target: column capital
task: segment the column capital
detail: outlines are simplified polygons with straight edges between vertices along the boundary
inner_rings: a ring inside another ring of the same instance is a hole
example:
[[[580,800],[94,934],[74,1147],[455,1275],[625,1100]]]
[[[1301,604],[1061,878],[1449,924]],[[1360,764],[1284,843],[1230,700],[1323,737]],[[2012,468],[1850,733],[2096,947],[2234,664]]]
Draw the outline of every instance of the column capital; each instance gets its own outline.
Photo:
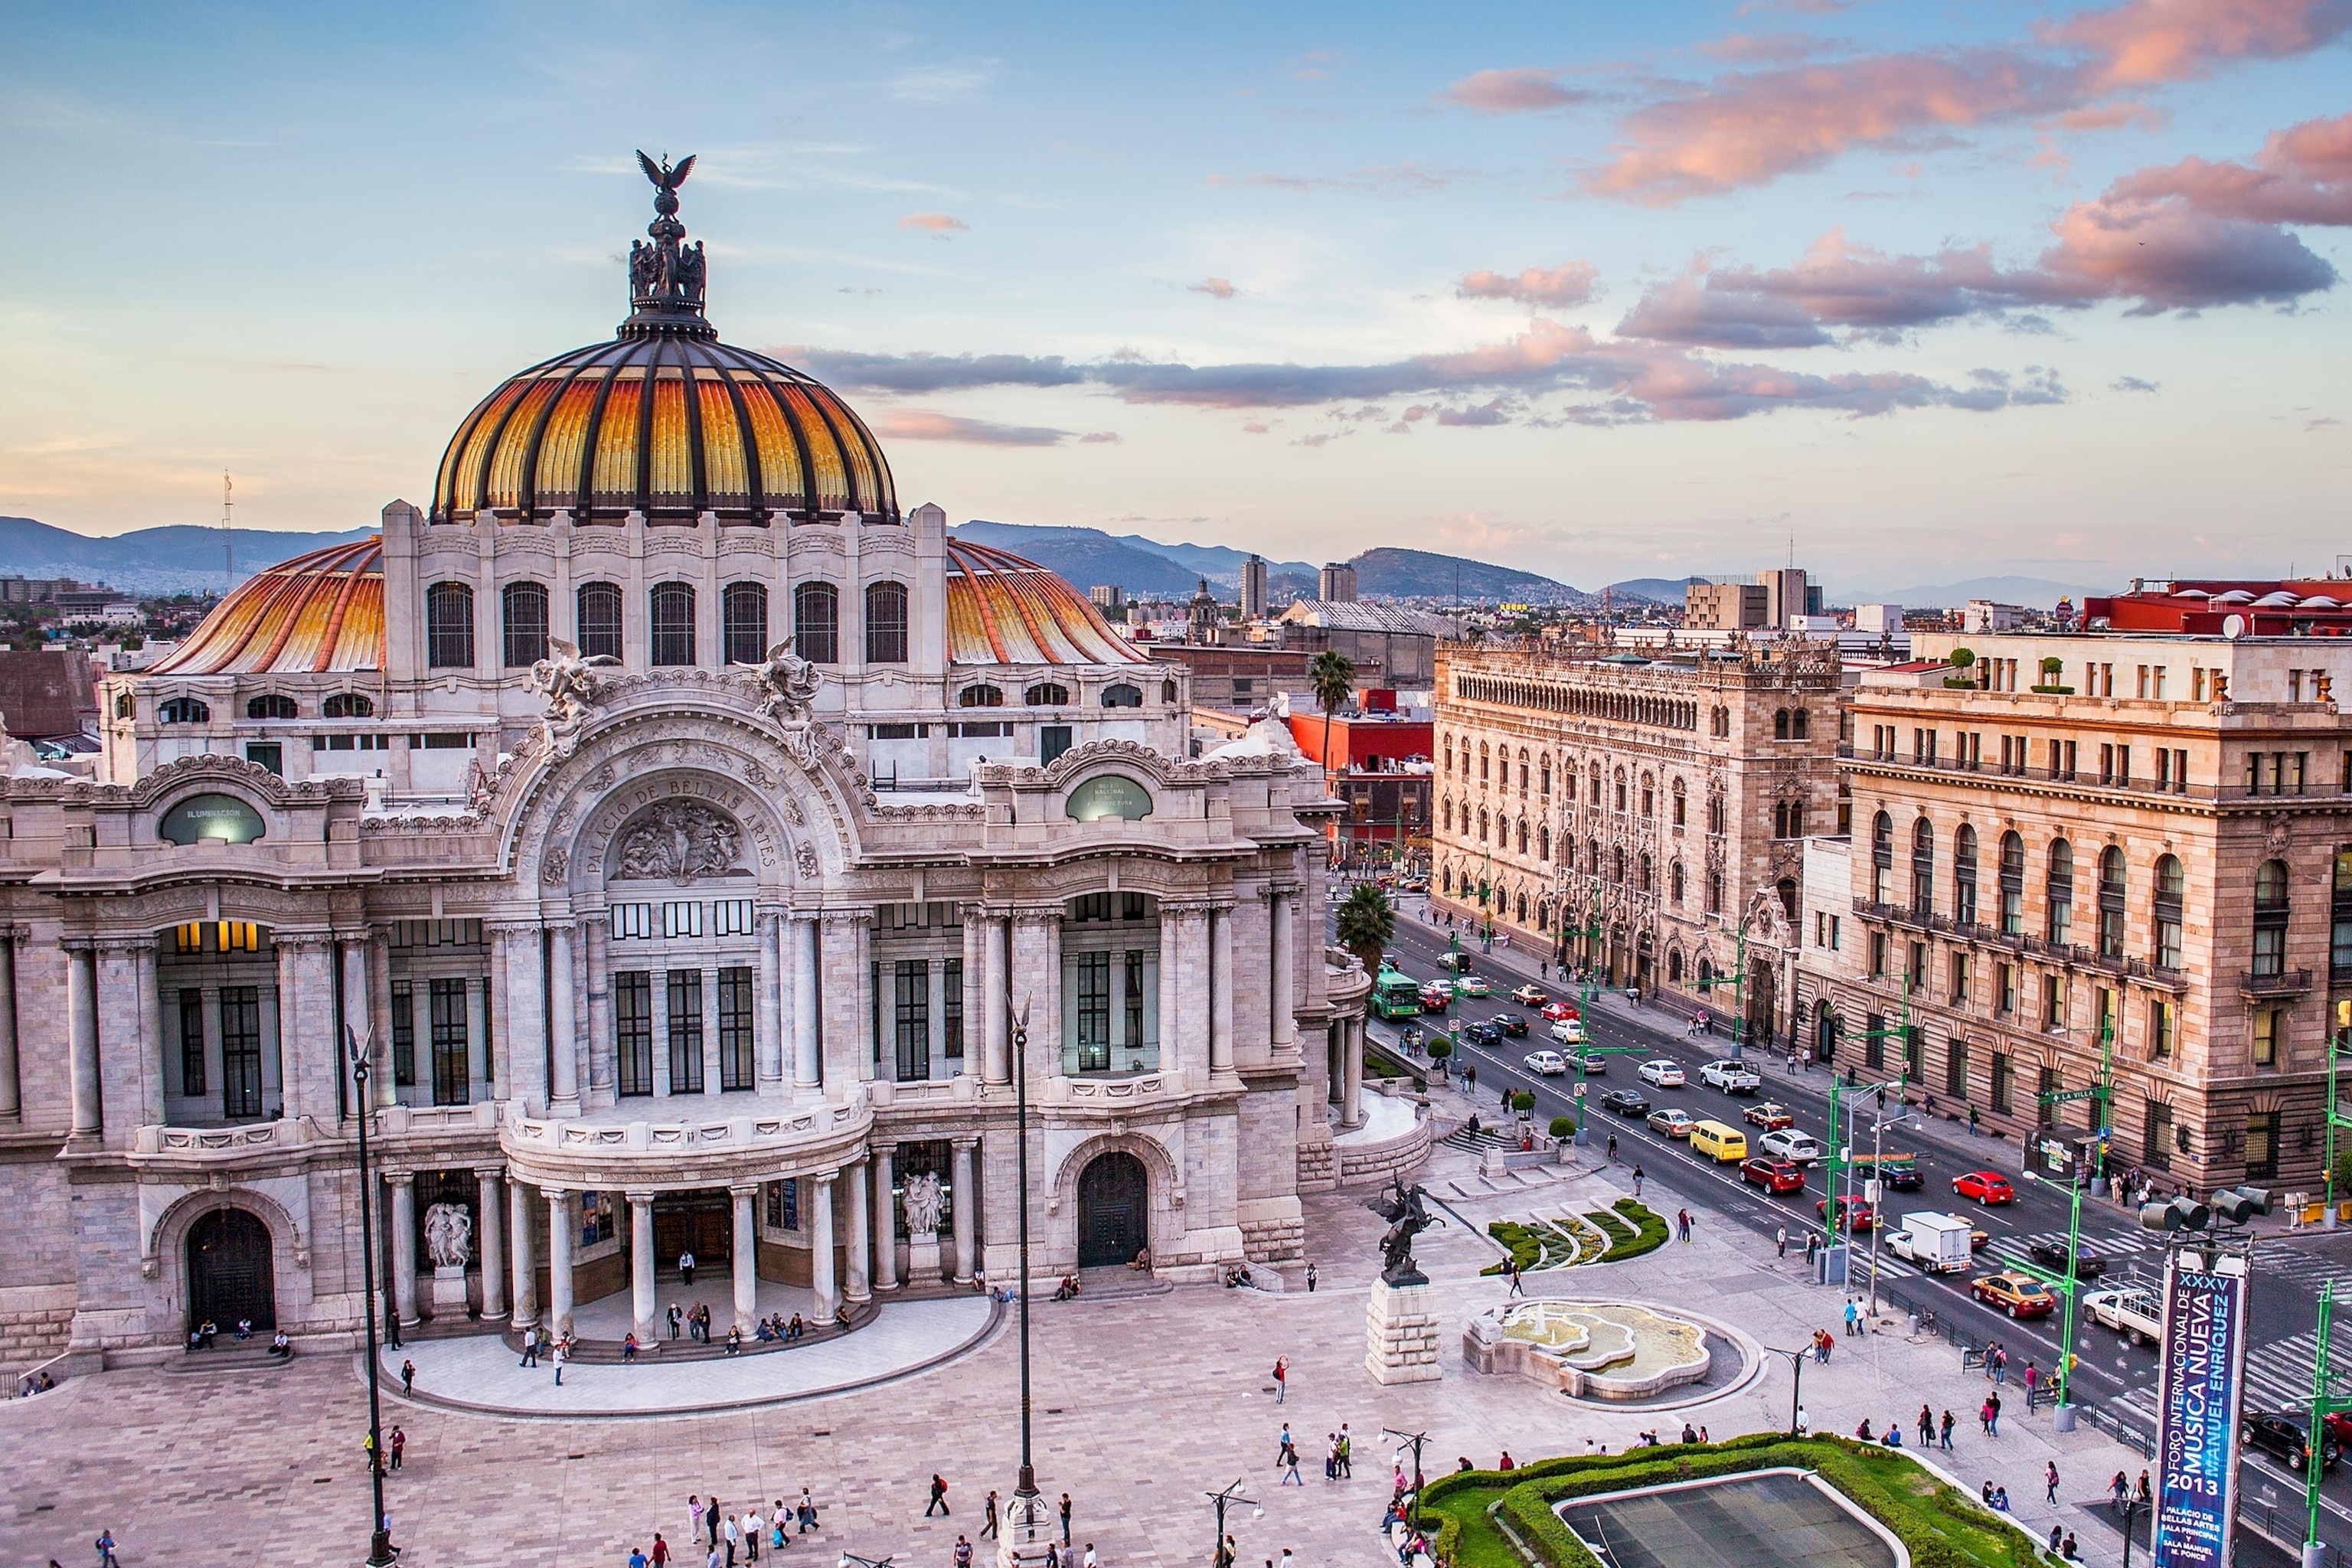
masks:
[[[876,1138],[869,1135],[867,1145],[867,1154],[874,1159],[894,1158],[898,1145],[898,1140]]]
[[[1012,919],[1018,925],[1039,926],[1062,923],[1065,911],[1057,905],[1050,908],[1021,907],[1009,911]]]
[[[333,938],[337,942],[346,945],[370,943],[380,934],[376,928],[364,924],[356,928],[340,927],[333,931]]]
[[[732,1198],[740,1199],[749,1199],[756,1197],[761,1191],[761,1184],[730,1184],[727,1189]]]
[[[314,952],[323,950],[333,945],[337,933],[328,930],[290,931],[272,927],[271,937],[274,949],[299,952]],[[142,939],[142,946],[152,939]],[[110,939],[101,939],[102,944]]]
[[[31,941],[33,932],[31,925],[25,923],[0,924],[0,941],[17,945],[22,945]]]
[[[829,1189],[835,1184],[842,1173],[837,1170],[834,1172],[811,1173],[800,1179],[806,1180],[818,1189]]]
[[[397,1187],[413,1187],[415,1180],[415,1173],[407,1171],[383,1171],[379,1173],[388,1184]]]
[[[110,954],[131,953],[142,951],[152,952],[157,940],[153,932],[136,935],[118,934],[101,935],[88,940],[86,945],[100,952]]]
[[[654,1191],[624,1191],[625,1200],[633,1207],[649,1205],[656,1200],[659,1194]]]
[[[818,918],[825,926],[871,925],[874,921],[874,912],[869,909],[824,909],[816,912]]]
[[[478,1178],[484,1180],[504,1180],[507,1174],[507,1168],[502,1164],[478,1166],[472,1168]]]
[[[981,1140],[979,1135],[952,1136],[950,1141],[953,1149],[959,1152],[969,1152],[976,1148]]]

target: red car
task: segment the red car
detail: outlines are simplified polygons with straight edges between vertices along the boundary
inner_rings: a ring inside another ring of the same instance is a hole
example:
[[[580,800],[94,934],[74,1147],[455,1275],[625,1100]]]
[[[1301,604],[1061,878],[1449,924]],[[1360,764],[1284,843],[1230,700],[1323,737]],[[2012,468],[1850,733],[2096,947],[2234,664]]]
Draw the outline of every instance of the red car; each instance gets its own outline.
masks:
[[[1541,1016],[1549,1021],[1555,1022],[1581,1017],[1577,1005],[1563,999],[1550,1002],[1541,1008]]]
[[[1970,1198],[1983,1205],[2006,1205],[2014,1202],[2014,1190],[2006,1177],[1990,1171],[1976,1171],[1953,1179],[1952,1190],[1956,1196]]]
[[[1743,1180],[1774,1194],[1801,1192],[1806,1186],[1803,1168],[1791,1162],[1763,1157],[1753,1157],[1743,1163],[1739,1169]]]
[[[2352,1447],[2352,1415],[2342,1412],[2331,1412],[2322,1417],[2325,1433],[2347,1447]]]
[[[1843,1222],[1836,1228],[1856,1235],[1870,1231],[1874,1227],[1874,1212],[1872,1205],[1858,1197],[1849,1194],[1838,1199]],[[1817,1214],[1826,1219],[1829,1213],[1829,1199],[1817,1201]]]

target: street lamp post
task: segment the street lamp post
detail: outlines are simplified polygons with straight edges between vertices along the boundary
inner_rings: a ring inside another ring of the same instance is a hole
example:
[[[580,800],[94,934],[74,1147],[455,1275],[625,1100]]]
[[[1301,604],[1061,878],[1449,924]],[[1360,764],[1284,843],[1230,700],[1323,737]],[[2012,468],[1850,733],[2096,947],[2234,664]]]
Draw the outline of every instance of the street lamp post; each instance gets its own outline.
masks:
[[[347,1024],[344,1031],[358,1112],[358,1175],[364,1302],[362,1315],[366,1321],[366,1365],[369,1399],[369,1450],[372,1489],[371,1547],[366,1562],[368,1568],[387,1568],[396,1561],[397,1552],[392,1542],[383,1502],[384,1458],[380,1404],[380,1373],[374,1258],[375,1254],[368,1130],[372,1115],[366,1089],[371,1069],[370,1048]]]
[[[1262,1511],[1255,1501],[1239,1494],[1243,1482],[1239,1478],[1220,1491],[1206,1494],[1213,1503],[1215,1512],[1215,1535],[1211,1561],[1212,1568],[1234,1568],[1233,1558],[1225,1550],[1227,1536],[1225,1527],[1227,1510],[1233,1504],[1248,1504],[1255,1511]]]
[[[1028,1038],[1029,1006],[1025,999],[1022,1013],[1013,1021],[1012,1038],[1016,1100],[1016,1177],[1018,1188],[1018,1244],[1021,1436],[1021,1462],[1015,1491],[1008,1515],[1008,1525],[1022,1527],[1024,1543],[1034,1542],[1043,1503],[1034,1478],[1032,1442],[1031,1316],[1029,1185],[1025,1054]]]
[[[1422,1464],[1423,1450],[1428,1439],[1427,1432],[1407,1433],[1394,1429],[1384,1429],[1384,1435],[1399,1439],[1400,1450],[1410,1447],[1413,1458],[1413,1484],[1407,1522],[1412,1529],[1418,1531],[1420,1495],[1423,1482]]]
[[[1792,1439],[1800,1436],[1800,1417],[1801,1411],[1801,1377],[1804,1363],[1815,1353],[1811,1350],[1793,1350],[1767,1346],[1769,1352],[1789,1356],[1791,1362],[1794,1385],[1792,1396],[1790,1436]]]

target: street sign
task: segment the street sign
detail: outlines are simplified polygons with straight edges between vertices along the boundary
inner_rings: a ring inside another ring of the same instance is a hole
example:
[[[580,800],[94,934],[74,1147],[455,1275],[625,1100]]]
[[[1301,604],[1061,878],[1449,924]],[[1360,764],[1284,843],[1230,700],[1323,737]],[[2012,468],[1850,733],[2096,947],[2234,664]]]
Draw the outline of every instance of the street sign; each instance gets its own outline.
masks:
[[[2096,1088],[2055,1092],[2041,1097],[2045,1103],[2055,1104],[2070,1102],[2100,1097],[2105,1091]]]
[[[1579,1100],[1586,1098],[1587,1085],[1581,1081],[1573,1086],[1572,1092],[1572,1097]]]

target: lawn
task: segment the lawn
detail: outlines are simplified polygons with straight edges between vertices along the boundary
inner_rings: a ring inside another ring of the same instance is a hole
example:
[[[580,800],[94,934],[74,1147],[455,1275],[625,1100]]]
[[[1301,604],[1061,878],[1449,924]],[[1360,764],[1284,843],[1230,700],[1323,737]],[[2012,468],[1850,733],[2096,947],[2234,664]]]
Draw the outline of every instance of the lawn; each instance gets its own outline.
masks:
[[[1710,1445],[1635,1448],[1621,1454],[1554,1458],[1506,1472],[1468,1470],[1431,1479],[1423,1496],[1423,1518],[1434,1521],[1438,1560],[1463,1568],[1528,1568],[1511,1534],[1528,1543],[1545,1568],[1601,1568],[1596,1561],[1559,1521],[1549,1505],[1573,1496],[1785,1466],[1813,1470],[1903,1540],[1916,1568],[2032,1568],[2038,1555],[2032,1539],[1900,1453],[1842,1438],[1819,1436],[1796,1441],[1767,1432]]]

